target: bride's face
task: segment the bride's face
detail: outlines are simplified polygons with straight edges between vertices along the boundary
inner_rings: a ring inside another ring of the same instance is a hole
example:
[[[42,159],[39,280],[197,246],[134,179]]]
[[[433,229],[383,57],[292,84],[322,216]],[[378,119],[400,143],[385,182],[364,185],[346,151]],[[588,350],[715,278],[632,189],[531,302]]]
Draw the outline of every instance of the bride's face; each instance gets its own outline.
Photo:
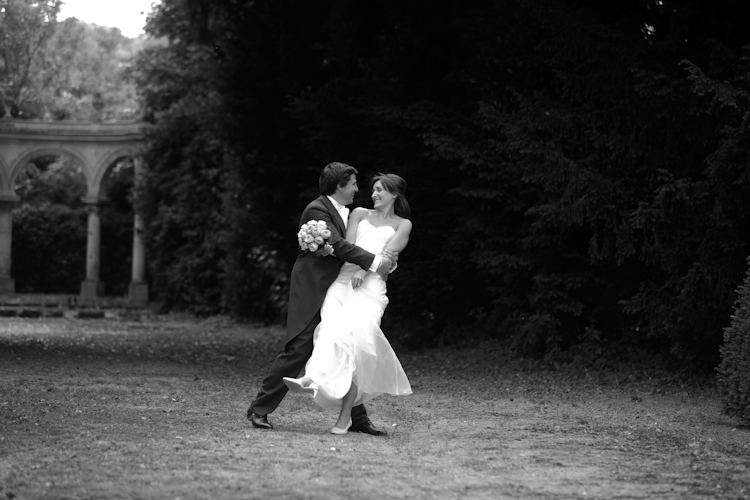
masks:
[[[373,189],[371,197],[374,204],[374,208],[384,208],[390,205],[392,205],[395,198],[393,195],[384,189],[380,181],[376,181],[373,186]]]

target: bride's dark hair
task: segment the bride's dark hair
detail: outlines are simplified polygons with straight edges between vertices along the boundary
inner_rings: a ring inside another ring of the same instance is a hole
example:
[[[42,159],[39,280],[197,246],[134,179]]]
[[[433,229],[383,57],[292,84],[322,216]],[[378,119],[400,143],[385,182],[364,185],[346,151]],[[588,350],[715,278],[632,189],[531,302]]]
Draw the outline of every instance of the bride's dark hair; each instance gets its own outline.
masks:
[[[394,203],[394,211],[397,216],[409,219],[411,212],[410,207],[405,195],[407,184],[403,178],[395,174],[377,173],[370,183],[371,190],[376,182],[380,181],[384,190],[395,196]]]

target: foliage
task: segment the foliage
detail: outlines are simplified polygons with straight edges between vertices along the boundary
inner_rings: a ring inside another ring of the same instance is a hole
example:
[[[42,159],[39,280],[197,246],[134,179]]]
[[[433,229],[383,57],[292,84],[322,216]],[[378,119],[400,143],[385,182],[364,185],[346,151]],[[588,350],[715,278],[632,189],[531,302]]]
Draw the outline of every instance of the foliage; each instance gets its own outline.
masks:
[[[102,204],[100,219],[101,223],[100,278],[105,284],[105,294],[113,296],[127,296],[130,282],[132,277],[132,251],[134,216],[133,206],[134,166],[130,158],[119,162],[110,169],[103,187],[106,193],[106,202]]]
[[[118,29],[102,27],[85,23],[74,18],[68,18],[57,25],[55,32],[46,48],[44,63],[55,75],[44,81],[37,104],[36,118],[59,120],[106,121],[138,119],[142,113],[134,81],[130,78],[132,60],[138,48],[137,42],[122,35]]]
[[[12,242],[13,262],[13,275],[16,279],[16,290],[20,293],[64,293],[79,294],[81,282],[85,279],[86,257],[87,219],[85,210],[81,208],[77,209],[58,204],[43,203],[38,205],[27,204],[13,210],[13,238]]]
[[[81,199],[86,193],[87,189],[85,179],[80,167],[67,158],[54,156],[35,157],[19,174],[16,180],[15,193],[19,198],[19,205],[31,204],[36,206],[47,203],[59,205],[64,205],[74,208],[79,208],[83,206]]]
[[[81,282],[85,277],[87,217],[81,199],[86,194],[86,184],[80,168],[68,160],[55,157],[38,157],[19,174],[16,186],[16,193],[19,197],[19,205],[13,212],[12,266],[17,290],[21,293],[78,293]]]
[[[141,47],[140,42],[123,36],[118,29],[101,27],[70,18],[58,23],[56,19],[62,1],[1,0],[0,5],[0,117],[9,114],[15,118],[28,119],[101,121],[106,120],[130,120],[138,118],[141,112],[134,82],[129,78],[131,59]]]
[[[38,84],[51,74],[39,64],[42,54],[53,33],[57,15],[62,4],[61,0],[30,1],[26,0],[1,0],[0,5],[0,118],[8,113],[15,117],[20,115],[22,106],[33,100],[40,89]]]
[[[269,190],[253,184],[239,169],[248,168],[237,160],[238,153],[226,140],[224,131],[226,104],[220,100],[217,89],[221,81],[221,70],[211,52],[188,44],[179,38],[167,45],[148,48],[140,55],[138,77],[151,116],[156,122],[145,157],[148,168],[138,193],[137,206],[146,223],[149,261],[154,290],[166,308],[183,308],[199,314],[211,314],[223,311],[269,320],[278,320],[286,299],[285,272],[274,251],[264,208],[260,202]],[[173,21],[168,28],[175,30],[186,29],[179,18],[172,18],[172,2],[163,2],[160,13]],[[161,35],[158,18],[153,20],[150,29]]]
[[[166,150],[162,157],[145,156],[150,168],[139,186],[138,209],[144,216],[148,229],[147,246],[153,286],[167,307],[191,307],[194,312],[202,314],[214,313],[220,311],[220,262],[225,258],[225,251],[221,243],[221,198],[216,185],[221,171],[216,164],[221,162],[222,149],[211,145],[207,137],[201,134],[188,118],[178,117],[177,121],[188,122],[164,124],[160,126],[171,128],[174,138],[180,141],[179,150],[168,151],[167,145],[152,143],[151,154]],[[190,134],[181,127],[193,128]]]
[[[750,269],[738,291],[738,297],[735,304],[731,324],[724,332],[724,342],[721,348],[721,362],[717,369],[718,374],[717,383],[725,403],[725,409],[728,414],[739,418],[746,424],[750,423],[750,366],[748,362],[750,358]]]
[[[596,352],[601,344],[660,349],[685,365],[704,368],[716,364],[722,329],[730,312],[750,241],[744,191],[747,178],[747,33],[731,22],[743,11],[739,2],[728,2],[721,16],[705,1],[644,3],[553,0],[449,1],[437,9],[428,1],[367,4],[345,1],[311,2],[165,0],[150,18],[149,31],[169,41],[139,61],[141,89],[157,127],[149,149],[152,180],[143,200],[150,220],[150,251],[158,254],[151,271],[173,304],[217,310],[274,294],[261,310],[278,306],[284,268],[292,261],[298,213],[316,193],[317,174],[328,161],[346,161],[360,169],[361,186],[376,171],[392,171],[407,178],[415,230],[389,287],[388,328],[413,345],[507,337],[520,352],[552,359],[572,349]],[[272,267],[261,271],[260,256],[272,256]],[[369,206],[364,191],[354,204]],[[209,245],[201,238],[204,231],[215,235]]]

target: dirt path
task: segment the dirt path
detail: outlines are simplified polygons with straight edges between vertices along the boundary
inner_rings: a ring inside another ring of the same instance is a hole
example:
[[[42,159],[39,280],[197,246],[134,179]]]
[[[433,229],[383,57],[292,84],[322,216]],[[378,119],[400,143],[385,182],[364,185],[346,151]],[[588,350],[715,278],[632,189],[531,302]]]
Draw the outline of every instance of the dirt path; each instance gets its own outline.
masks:
[[[387,439],[357,434],[336,437],[326,432],[334,420],[303,396],[289,395],[270,418],[277,428],[272,433],[253,429],[243,417],[250,399],[282,342],[279,329],[244,326],[225,320],[198,321],[171,317],[144,322],[56,319],[30,320],[0,318],[0,497],[20,499],[245,499],[252,498],[347,499],[484,499],[642,498],[647,499],[750,498],[750,431],[720,412],[721,402],[710,386],[682,383],[667,374],[631,368],[582,376],[540,368],[532,363],[507,360],[489,344],[478,349],[444,350],[402,354],[401,358],[416,394],[407,398],[380,397],[367,407],[375,423],[389,430]]]

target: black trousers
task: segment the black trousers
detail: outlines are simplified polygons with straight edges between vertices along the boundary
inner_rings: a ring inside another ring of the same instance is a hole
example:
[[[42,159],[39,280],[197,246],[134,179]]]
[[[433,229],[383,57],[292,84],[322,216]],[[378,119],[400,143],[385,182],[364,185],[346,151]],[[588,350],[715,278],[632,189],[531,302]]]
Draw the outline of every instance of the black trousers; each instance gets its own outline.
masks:
[[[282,353],[278,355],[262,383],[259,391],[250,406],[250,411],[259,415],[266,415],[273,412],[281,402],[288,390],[282,379],[286,377],[296,378],[303,370],[307,361],[312,354],[314,330],[321,320],[319,310],[313,319],[303,331],[288,341]],[[361,404],[353,407],[351,413],[353,426],[364,422],[368,419],[365,407]]]

